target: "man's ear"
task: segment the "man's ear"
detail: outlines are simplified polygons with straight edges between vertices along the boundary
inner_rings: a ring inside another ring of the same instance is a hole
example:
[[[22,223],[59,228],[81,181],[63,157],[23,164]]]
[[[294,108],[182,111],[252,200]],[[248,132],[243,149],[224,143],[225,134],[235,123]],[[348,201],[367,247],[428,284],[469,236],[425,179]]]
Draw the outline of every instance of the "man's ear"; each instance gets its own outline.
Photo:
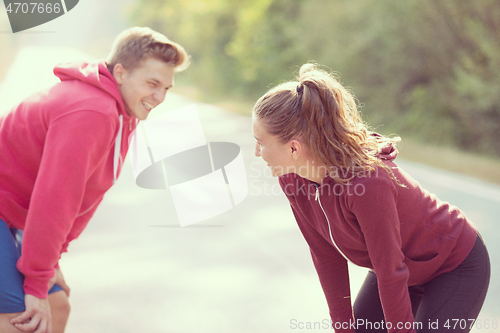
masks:
[[[126,72],[126,70],[121,63],[119,63],[115,65],[113,69],[113,76],[118,84],[121,85],[123,82],[123,78]]]
[[[302,148],[303,148],[301,144],[298,140],[291,140],[289,144],[290,153],[292,154],[292,158],[296,160],[297,160],[300,155],[302,152]]]

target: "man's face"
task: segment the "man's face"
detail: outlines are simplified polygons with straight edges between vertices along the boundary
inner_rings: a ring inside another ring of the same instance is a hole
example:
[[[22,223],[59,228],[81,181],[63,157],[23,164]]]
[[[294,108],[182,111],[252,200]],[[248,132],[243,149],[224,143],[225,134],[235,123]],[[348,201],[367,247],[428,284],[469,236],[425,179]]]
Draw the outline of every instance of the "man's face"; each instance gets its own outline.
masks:
[[[121,64],[117,64],[113,71],[113,75],[118,84],[119,90],[124,103],[126,112],[131,116],[141,120],[145,120],[152,109],[164,101],[167,90],[173,86],[174,80],[174,74],[175,66],[151,57],[142,61],[141,65],[135,69],[129,70],[125,69]]]

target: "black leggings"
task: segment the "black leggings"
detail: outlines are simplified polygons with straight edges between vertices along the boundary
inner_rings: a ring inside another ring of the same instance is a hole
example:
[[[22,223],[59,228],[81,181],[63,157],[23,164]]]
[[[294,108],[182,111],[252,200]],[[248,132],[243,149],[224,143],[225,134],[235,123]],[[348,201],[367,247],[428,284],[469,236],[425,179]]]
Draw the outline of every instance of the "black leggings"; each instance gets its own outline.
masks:
[[[410,296],[415,323],[413,327],[418,333],[429,332],[435,333],[444,332],[469,332],[472,323],[477,317],[484,302],[490,279],[490,263],[488,253],[482,239],[479,235],[472,250],[465,260],[453,271],[439,275],[432,280],[422,285],[408,287]],[[385,319],[379,297],[376,275],[370,270],[359,292],[354,305],[354,315],[356,320],[363,319],[365,323],[380,323]],[[382,325],[361,325],[356,328],[356,333],[367,332],[387,332]]]

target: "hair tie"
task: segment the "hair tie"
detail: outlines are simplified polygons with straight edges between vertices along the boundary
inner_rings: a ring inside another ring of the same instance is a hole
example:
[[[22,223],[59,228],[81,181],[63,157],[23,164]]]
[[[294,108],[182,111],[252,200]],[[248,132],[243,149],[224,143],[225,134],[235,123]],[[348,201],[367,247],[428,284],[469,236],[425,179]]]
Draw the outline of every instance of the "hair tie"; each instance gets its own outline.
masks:
[[[303,92],[303,88],[298,85],[297,85],[296,89],[299,94]]]

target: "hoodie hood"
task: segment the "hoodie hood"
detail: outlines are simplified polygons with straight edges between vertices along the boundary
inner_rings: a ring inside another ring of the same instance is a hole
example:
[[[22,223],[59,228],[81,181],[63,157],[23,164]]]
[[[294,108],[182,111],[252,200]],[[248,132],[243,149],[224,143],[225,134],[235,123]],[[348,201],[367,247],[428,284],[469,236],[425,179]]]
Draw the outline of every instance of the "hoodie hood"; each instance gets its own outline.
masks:
[[[123,101],[116,82],[112,74],[108,69],[104,60],[97,61],[88,63],[86,62],[75,62],[60,64],[54,68],[53,72],[61,81],[78,80],[94,86],[110,94],[117,102],[119,114],[124,116],[125,120],[131,117],[126,113]]]
[[[393,161],[397,156],[398,152],[396,147],[391,143],[390,143],[383,147],[378,155],[380,159],[384,160]]]
[[[380,149],[379,153],[376,156],[383,161],[387,161],[392,162],[397,158],[398,151],[394,144],[389,142],[384,147]],[[357,173],[348,167],[347,169],[339,169],[342,177],[347,177],[351,175],[362,175],[361,178],[365,177],[365,172],[361,172]],[[338,182],[333,178],[327,175],[321,183],[328,182]],[[383,136],[377,133],[372,133],[370,135],[382,140]]]
[[[133,117],[127,114],[117,83],[111,73],[108,69],[105,61],[101,60],[93,62],[74,62],[62,64],[55,67],[53,71],[56,76],[62,81],[77,80],[84,82],[104,91],[113,97],[116,101],[119,120],[119,125],[117,134],[115,139],[113,165],[114,182],[116,182],[122,165],[128,150],[127,139],[131,133],[135,128],[137,123]]]
[[[393,143],[388,143],[387,145],[382,148],[377,156],[382,160],[393,161],[397,156],[398,152],[396,148]],[[383,136],[377,133],[372,133],[370,134],[378,139],[382,139],[384,137]]]

